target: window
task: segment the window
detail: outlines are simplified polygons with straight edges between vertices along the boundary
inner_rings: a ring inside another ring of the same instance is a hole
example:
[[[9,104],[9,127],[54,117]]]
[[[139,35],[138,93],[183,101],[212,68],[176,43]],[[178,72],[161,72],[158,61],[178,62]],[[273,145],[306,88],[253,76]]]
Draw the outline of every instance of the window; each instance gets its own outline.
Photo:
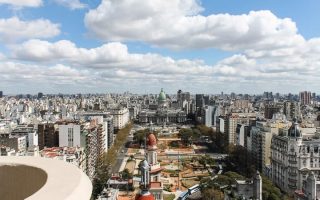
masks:
[[[73,146],[73,128],[68,128],[68,144],[69,148],[71,146]]]

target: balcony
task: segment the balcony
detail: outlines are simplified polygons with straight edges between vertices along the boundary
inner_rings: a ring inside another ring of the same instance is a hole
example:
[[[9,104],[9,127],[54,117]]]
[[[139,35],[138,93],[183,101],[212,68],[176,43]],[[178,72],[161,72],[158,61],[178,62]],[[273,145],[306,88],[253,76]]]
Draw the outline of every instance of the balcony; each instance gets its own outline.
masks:
[[[297,189],[297,188],[296,184],[289,183],[288,186],[290,189],[295,189],[293,190]]]
[[[296,177],[297,175],[297,173],[295,172],[288,172],[288,175],[291,176]]]
[[[296,179],[288,178],[288,181],[291,183],[296,183],[298,181]]]
[[[295,160],[289,160],[287,161],[291,164],[297,164],[297,161]]]

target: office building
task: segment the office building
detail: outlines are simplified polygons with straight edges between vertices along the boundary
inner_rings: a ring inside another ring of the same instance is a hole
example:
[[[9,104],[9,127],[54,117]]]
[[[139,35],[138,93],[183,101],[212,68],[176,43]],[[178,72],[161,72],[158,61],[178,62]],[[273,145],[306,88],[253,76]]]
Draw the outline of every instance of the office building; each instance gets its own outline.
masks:
[[[266,104],[265,106],[264,115],[265,119],[272,119],[273,115],[280,112],[282,108],[282,105],[272,104]]]
[[[129,122],[129,110],[126,108],[120,105],[115,108],[111,109],[111,111],[110,113],[113,117],[114,129],[120,129],[125,127]]]
[[[80,125],[75,123],[68,123],[64,124],[60,124],[58,127],[59,131],[59,147],[79,147],[81,146],[80,141]]]
[[[59,138],[58,125],[53,123],[41,123],[43,124],[38,124],[38,138],[39,150],[41,150],[45,147],[55,147],[59,146]]]
[[[312,100],[311,96],[311,92],[309,91],[302,91],[304,92],[300,92],[299,97],[300,97],[300,101],[301,105],[310,105],[311,103],[311,98]]]

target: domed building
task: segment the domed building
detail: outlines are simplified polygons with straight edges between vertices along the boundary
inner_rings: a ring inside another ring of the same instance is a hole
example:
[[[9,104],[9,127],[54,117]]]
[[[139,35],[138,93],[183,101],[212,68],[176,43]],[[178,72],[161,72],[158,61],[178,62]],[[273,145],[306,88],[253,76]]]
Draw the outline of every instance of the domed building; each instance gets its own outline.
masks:
[[[167,98],[165,92],[164,93],[163,89],[162,87],[158,97],[158,107],[160,108],[167,107]]]
[[[179,108],[171,107],[171,104],[166,95],[163,89],[161,89],[157,99],[157,106],[155,101],[154,103],[156,104],[151,104],[149,105],[149,109],[141,110],[138,115],[139,121],[141,123],[150,123],[151,121],[155,123],[160,125],[164,125],[164,126],[169,123],[185,123],[187,120],[187,115],[185,111],[184,111]]]
[[[284,191],[290,194],[292,194],[296,192],[300,193],[303,189],[305,183],[309,172],[313,172],[317,177],[320,177],[320,158],[319,160],[320,152],[320,140],[316,135],[316,128],[301,127],[295,118],[290,128],[287,129],[287,133],[287,134],[272,135],[271,146],[271,169],[272,181]],[[281,131],[285,132],[286,130],[284,129]]]
[[[298,123],[296,118],[294,118],[291,126],[288,131],[288,136],[293,138],[297,138],[302,137],[301,131]]]

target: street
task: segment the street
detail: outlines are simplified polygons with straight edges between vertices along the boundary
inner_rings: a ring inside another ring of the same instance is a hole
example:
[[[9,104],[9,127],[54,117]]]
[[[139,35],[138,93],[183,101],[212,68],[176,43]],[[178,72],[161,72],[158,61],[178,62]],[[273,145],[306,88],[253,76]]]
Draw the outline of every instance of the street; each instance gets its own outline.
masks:
[[[119,171],[123,161],[127,154],[128,148],[125,147],[126,143],[134,141],[133,140],[133,134],[129,134],[129,135],[126,142],[124,144],[119,150],[118,154],[116,159],[117,159],[115,166],[111,169],[111,173],[114,174],[120,173],[119,172]],[[129,131],[132,132],[132,131],[133,130]]]

